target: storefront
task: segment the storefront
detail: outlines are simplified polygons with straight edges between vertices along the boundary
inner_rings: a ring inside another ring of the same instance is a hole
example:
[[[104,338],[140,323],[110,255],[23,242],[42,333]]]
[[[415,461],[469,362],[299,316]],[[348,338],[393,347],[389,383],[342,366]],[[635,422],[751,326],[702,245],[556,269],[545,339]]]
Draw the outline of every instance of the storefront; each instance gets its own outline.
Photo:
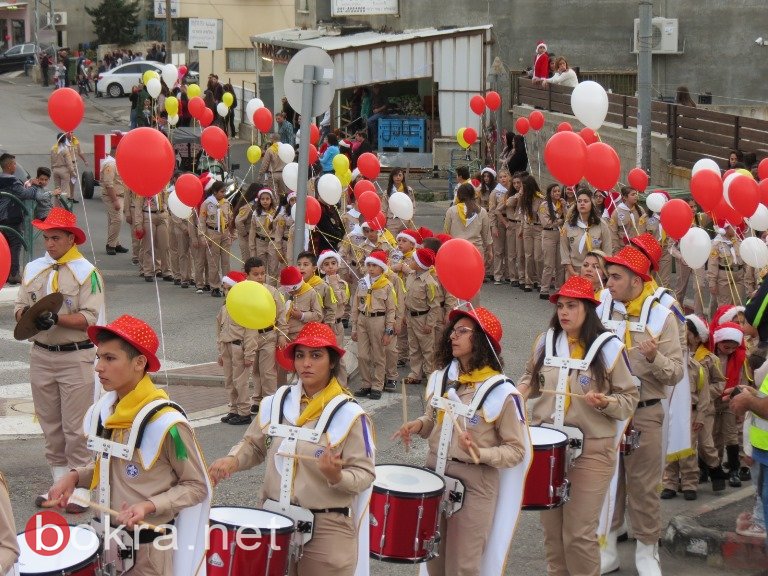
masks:
[[[31,42],[32,33],[31,26],[31,11],[26,2],[18,2],[12,0],[10,1],[0,1],[0,52],[3,52],[12,46]]]
[[[454,137],[460,127],[472,127],[480,132],[480,118],[469,110],[469,98],[486,90],[486,75],[491,63],[491,25],[482,26],[445,29],[428,28],[397,33],[381,33],[370,31],[347,34],[329,30],[286,30],[250,37],[260,59],[272,62],[274,78],[274,102],[280,102],[283,95],[283,81],[287,63],[297,51],[307,47],[316,47],[325,50],[333,58],[336,93],[332,109],[334,125],[349,133],[366,126],[376,101],[386,101],[387,110],[371,128],[380,150],[430,152],[434,138]]]

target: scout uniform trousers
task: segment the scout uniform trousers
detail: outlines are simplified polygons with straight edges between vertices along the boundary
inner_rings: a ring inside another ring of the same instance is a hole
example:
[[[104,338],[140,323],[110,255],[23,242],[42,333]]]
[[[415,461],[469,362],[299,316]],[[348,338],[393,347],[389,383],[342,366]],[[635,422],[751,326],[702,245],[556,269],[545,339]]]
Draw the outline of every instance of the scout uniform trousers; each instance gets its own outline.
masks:
[[[431,316],[427,313],[414,316],[407,311],[407,318],[408,340],[410,348],[409,352],[410,368],[409,378],[418,379],[422,379],[432,373],[434,369],[435,343],[434,332],[432,327],[428,325],[427,319]],[[424,328],[429,328],[429,334],[424,333]]]
[[[743,264],[739,265],[735,265],[731,264],[729,271],[726,266],[719,265],[719,271],[717,275],[716,288],[716,297],[717,307],[727,304],[732,304],[739,305],[745,300],[744,289],[744,273]]]
[[[175,231],[176,226],[174,222],[174,218],[167,216],[168,220],[168,247],[169,261],[171,274],[175,280],[181,281],[180,262],[180,254],[178,248],[178,240]]]
[[[106,194],[102,194],[101,197],[107,213],[107,236],[106,245],[113,248],[120,244],[119,238],[122,220],[122,209],[123,197],[117,196],[121,206],[117,209],[114,208],[112,201]]]
[[[195,229],[190,233],[195,235],[194,238],[197,238],[198,244],[197,248],[192,249],[194,261],[193,260],[195,285],[198,289],[207,284],[207,268],[209,243],[207,239],[198,233],[196,229]]]
[[[704,303],[702,299],[707,288],[706,274],[704,267],[694,270],[685,264],[682,258],[677,258],[675,263],[678,276],[677,288],[675,289],[677,302],[684,303],[690,277],[695,273],[694,282],[695,283],[693,292],[694,298],[694,313],[699,316],[704,316]]]
[[[493,251],[493,262],[492,266],[494,281],[501,281],[511,276],[507,271],[507,250],[506,227],[503,225],[496,227],[496,235],[493,235],[493,241],[492,245]],[[503,218],[501,215],[497,218]]]
[[[716,450],[722,454],[724,447],[736,445],[739,443],[736,416],[721,399],[715,400],[715,412],[712,435],[714,445]]]
[[[698,462],[696,454],[698,434],[694,433],[692,429],[691,434],[691,444],[694,454],[681,459],[668,462],[665,468],[662,486],[666,489],[677,491],[679,487],[682,491],[697,491],[698,486],[699,472]]]
[[[386,349],[382,349],[382,340],[385,329],[385,319],[384,312],[372,312],[371,314],[382,314],[378,316],[367,316],[365,312],[360,312],[358,318],[357,334],[358,350],[358,363],[364,388],[381,391],[383,390],[385,375],[385,364],[387,353],[396,341],[395,336],[391,338],[390,346]]]
[[[710,407],[709,411],[704,417],[703,426],[698,433],[698,457],[710,468],[714,468],[720,466],[720,457],[714,443],[713,436],[714,423],[715,417],[714,410]]]
[[[175,239],[178,256],[178,270],[179,278],[183,281],[190,282],[192,277],[192,272],[191,261],[193,257],[193,252],[191,245],[190,238],[187,229],[187,221],[173,222],[172,228]]]
[[[507,225],[505,234],[506,242],[507,268],[510,280],[524,283],[525,273],[525,259],[524,246],[521,235],[522,229],[522,225],[520,221],[507,219]]]
[[[230,258],[228,250],[231,245],[231,240],[229,234],[225,232],[219,232],[208,227],[205,234],[210,238],[211,242],[208,242],[208,246],[205,253],[208,268],[207,275],[208,280],[207,284],[213,289],[220,289],[222,275],[227,273],[230,268]]]
[[[659,263],[659,271],[656,273],[658,282],[660,286],[668,287],[672,286],[672,278],[673,258],[668,249],[664,247],[662,252],[662,256]]]
[[[67,168],[62,166],[52,168],[52,176],[54,188],[60,188],[63,193],[68,195],[70,198],[74,199],[75,195],[75,185],[70,181],[73,176]]]
[[[560,231],[556,227],[552,230],[542,230],[541,245],[542,243],[542,255],[543,269],[541,273],[541,293],[549,293],[550,289],[550,285],[554,284],[554,289],[558,290],[563,280],[563,268],[560,263]]]
[[[541,239],[541,225],[530,223],[523,223],[523,240],[525,256],[525,286],[532,286],[540,283],[541,269],[542,248]]]
[[[225,387],[229,396],[229,413],[235,413],[241,416],[246,416],[250,414],[250,404],[248,394],[248,384],[250,371],[244,364],[244,357],[243,342],[239,340],[223,344],[222,356],[225,379]]]
[[[312,539],[303,548],[302,555],[297,565],[295,561],[291,562],[288,572],[289,576],[324,576],[332,574],[336,576],[353,576],[357,565],[358,548],[357,543],[357,530],[355,518],[336,512],[315,513],[314,518],[315,527]],[[339,545],[340,541],[350,545]]]
[[[164,277],[170,275],[169,244],[168,215],[166,211],[150,212],[143,211],[144,236],[141,240],[141,252],[140,271],[146,276],[151,276],[160,271]],[[153,247],[154,249],[154,263],[153,260]]]
[[[275,353],[277,342],[277,332],[274,328],[265,332],[261,332],[258,336],[258,345],[256,355],[252,369],[253,381],[253,393],[251,397],[251,404],[259,405],[263,398],[274,394],[277,388],[278,375],[275,357]]]

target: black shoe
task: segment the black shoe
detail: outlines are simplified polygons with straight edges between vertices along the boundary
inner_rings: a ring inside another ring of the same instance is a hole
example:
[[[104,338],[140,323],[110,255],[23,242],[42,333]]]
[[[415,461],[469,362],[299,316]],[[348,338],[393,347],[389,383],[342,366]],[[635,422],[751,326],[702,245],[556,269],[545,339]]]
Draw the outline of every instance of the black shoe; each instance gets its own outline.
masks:
[[[519,281],[515,280],[511,280],[510,283],[511,286],[514,287],[519,287]]]
[[[180,283],[181,288],[185,289],[189,288],[190,284],[187,282],[185,281]]]
[[[745,481],[749,481],[752,479],[751,475],[751,471],[749,467],[746,467],[742,466],[739,470],[739,476],[740,480]]]
[[[154,278],[152,277],[154,276],[145,276],[144,279],[147,282],[152,282]]]
[[[389,392],[396,392],[398,389],[398,384],[396,380],[385,380],[384,387],[384,391]]]
[[[250,410],[250,414],[253,415],[257,415],[259,412],[259,404],[252,404]]]
[[[174,279],[174,285],[179,286],[180,286],[182,282],[181,279]]]
[[[664,489],[663,489],[660,495],[661,500],[662,499],[671,499],[676,497],[677,495],[676,491],[671,489],[666,488]]]
[[[116,255],[117,253],[115,248],[108,246],[106,246],[106,254],[109,255]]]
[[[196,293],[199,294],[203,294],[205,290],[201,287],[197,287],[199,288],[196,288]]]
[[[207,284],[203,286],[203,291],[206,292],[210,292],[211,290],[211,289],[210,285],[207,285]]]
[[[362,388],[354,392],[354,396],[357,397],[363,398],[364,397],[369,397],[372,392],[372,390],[369,386],[368,388]]]
[[[115,246],[115,250],[116,252],[121,254],[124,253],[128,253],[129,251],[128,249],[118,244],[119,245]]]
[[[226,423],[232,425],[247,425],[251,423],[252,419],[250,415],[245,415],[241,416],[239,415],[235,415],[229,419]]]
[[[550,296],[548,293],[540,293],[538,297],[542,300],[548,300]]]
[[[218,298],[223,296],[223,295],[220,289],[216,288],[211,291],[211,296],[214,297]]]
[[[162,278],[163,276],[162,272],[160,271],[156,271],[154,275],[159,278]]]
[[[131,261],[133,263],[131,264],[138,265],[139,263],[139,259],[134,257]]]
[[[708,469],[708,474],[711,479],[713,492],[719,492],[725,490],[726,484],[726,480],[728,477],[727,473],[719,466],[717,467]]]
[[[397,367],[404,367],[407,365],[407,361],[405,360],[398,360],[397,363]]]
[[[533,287],[538,290],[539,288],[540,290],[540,284],[538,282],[534,282]]]
[[[529,293],[532,292],[532,287],[528,286],[523,286],[522,290]]]
[[[373,400],[377,400],[381,399],[382,395],[382,392],[378,390],[371,390],[369,394],[368,395],[369,398]]]
[[[163,281],[170,282],[174,282],[174,279],[172,275],[166,275],[168,276],[163,276]]]
[[[684,499],[688,501],[692,501],[697,499],[697,492],[694,490],[685,490],[683,491]]]
[[[736,470],[732,470],[734,471],[729,472],[729,478],[728,483],[730,487],[737,488],[742,486],[742,482],[739,476],[739,472]]]
[[[235,413],[229,413],[222,417],[221,417],[220,421],[223,423],[228,423],[230,419],[237,416],[237,414]]]

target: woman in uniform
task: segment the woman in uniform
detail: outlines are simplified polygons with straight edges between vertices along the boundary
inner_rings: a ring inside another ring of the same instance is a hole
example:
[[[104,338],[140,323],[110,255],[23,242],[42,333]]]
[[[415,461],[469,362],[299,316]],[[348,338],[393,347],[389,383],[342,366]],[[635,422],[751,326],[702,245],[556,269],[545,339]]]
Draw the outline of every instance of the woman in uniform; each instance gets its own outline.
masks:
[[[312,322],[304,326],[295,340],[285,348],[285,357],[292,358],[298,379],[296,384],[279,388],[276,394],[262,400],[258,418],[250,425],[241,441],[231,449],[229,455],[214,461],[209,470],[214,485],[232,474],[267,462],[263,484],[257,500],[260,507],[280,512],[282,477],[292,478],[289,503],[313,515],[314,531],[311,540],[304,544],[301,558],[292,558],[289,573],[294,576],[353,575],[359,560],[367,562],[368,552],[367,534],[358,555],[359,512],[367,507],[367,493],[375,477],[372,424],[368,416],[336,379],[345,351],[337,346],[334,331],[324,323]],[[329,421],[327,432],[317,443],[302,439],[291,439],[285,432],[267,436],[267,428],[281,422],[286,425],[277,429],[312,429]]]
[[[557,184],[551,184],[547,187],[546,196],[546,201],[539,206],[538,216],[542,226],[542,250],[543,268],[541,278],[541,284],[540,299],[549,299],[550,284],[554,284],[555,291],[562,285],[562,268],[560,264],[560,233],[564,220],[564,204],[561,199],[561,187]]]
[[[525,287],[525,263],[524,248],[522,240],[522,229],[520,209],[520,198],[522,194],[522,179],[525,173],[514,173],[511,179],[511,186],[498,207],[499,220],[504,219],[506,223],[505,234],[506,243],[507,267],[511,285],[515,287]]]
[[[548,330],[538,338],[519,384],[520,391],[527,397],[540,398],[532,411],[532,425],[558,428],[572,439],[579,436],[583,438],[581,453],[575,457],[568,471],[570,498],[563,506],[540,512],[544,530],[548,574],[572,574],[600,576],[600,551],[597,534],[602,506],[616,467],[620,437],[639,400],[639,394],[625,358],[623,343],[604,328],[595,310],[600,301],[595,299],[592,285],[586,278],[575,276],[567,280],[558,293],[551,295],[550,300],[557,305]],[[586,369],[576,363],[583,360],[589,362]],[[565,365],[562,360],[574,362]]]
[[[580,189],[577,194],[576,203],[576,209],[571,211],[567,219],[560,242],[561,262],[566,268],[566,275],[570,277],[579,274],[584,259],[588,253],[594,250],[599,250],[606,254],[612,254],[611,232],[608,226],[600,216],[592,202],[591,194],[588,189]]]
[[[525,270],[525,284],[524,291],[529,292],[535,288],[539,289],[542,269],[542,226],[539,220],[539,207],[545,200],[544,195],[540,192],[538,183],[533,176],[529,175],[522,179],[523,188],[520,203],[522,215],[523,239],[526,265]]]
[[[511,174],[504,168],[498,172],[498,181],[489,193],[487,206],[490,222],[493,245],[493,278],[496,285],[502,284],[504,280],[514,276],[507,271],[506,234],[508,222],[505,216],[505,210],[500,210],[509,191],[511,184]]]
[[[602,251],[596,250],[587,253],[583,261],[580,271],[580,275],[590,281],[593,287],[595,294],[595,298],[599,299],[598,295],[601,290],[605,289],[607,280],[607,274],[605,266],[605,255]]]
[[[646,216],[643,210],[638,203],[639,194],[638,191],[630,187],[625,186],[621,188],[621,197],[619,202],[610,217],[610,226],[613,250],[617,251],[629,244],[629,240],[645,232],[645,224]],[[603,250],[608,254],[608,250]]]

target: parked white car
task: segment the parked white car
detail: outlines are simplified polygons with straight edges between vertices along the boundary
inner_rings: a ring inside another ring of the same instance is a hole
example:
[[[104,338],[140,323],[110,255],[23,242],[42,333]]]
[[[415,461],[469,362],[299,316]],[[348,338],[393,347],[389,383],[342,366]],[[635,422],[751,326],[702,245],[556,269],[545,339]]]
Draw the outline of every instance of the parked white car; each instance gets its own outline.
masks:
[[[107,95],[111,97],[119,97],[130,93],[132,88],[137,85],[147,70],[155,70],[161,74],[161,68],[158,63],[150,61],[135,61],[120,65],[110,70],[98,74],[96,84],[96,93],[102,95]]]

